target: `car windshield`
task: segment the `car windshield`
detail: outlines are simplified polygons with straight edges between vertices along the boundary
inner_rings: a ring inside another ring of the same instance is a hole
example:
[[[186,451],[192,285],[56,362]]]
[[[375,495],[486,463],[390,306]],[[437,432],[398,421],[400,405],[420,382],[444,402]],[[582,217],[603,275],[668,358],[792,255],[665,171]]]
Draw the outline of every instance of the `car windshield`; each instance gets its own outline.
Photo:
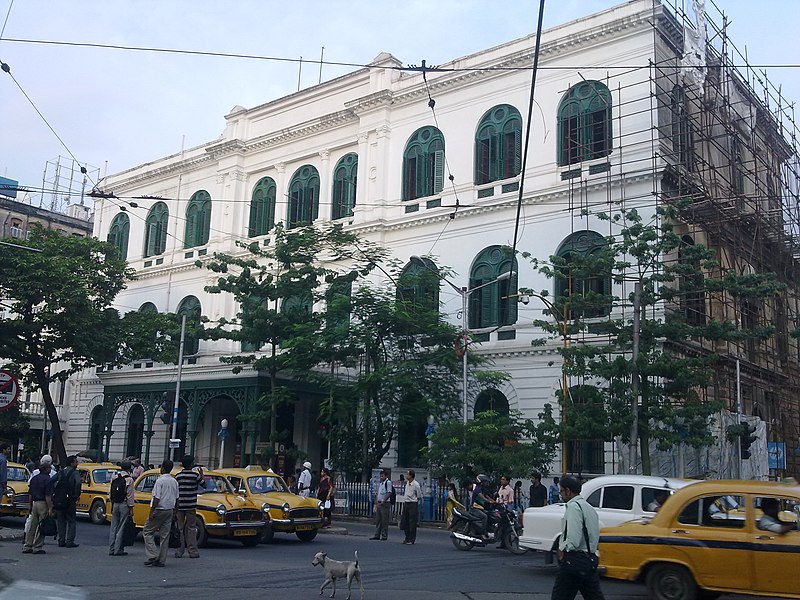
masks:
[[[285,483],[281,478],[274,476],[261,475],[248,477],[247,481],[250,489],[253,493],[284,492],[288,492],[289,490]]]
[[[8,481],[27,481],[29,476],[28,472],[25,468],[17,467],[8,467]]]
[[[109,483],[113,477],[115,470],[107,469],[97,469],[93,471],[93,476],[95,483],[100,484]]]
[[[207,475],[204,477],[206,485],[206,488],[200,487],[198,489],[198,493],[232,493],[231,489],[224,477],[211,475]]]

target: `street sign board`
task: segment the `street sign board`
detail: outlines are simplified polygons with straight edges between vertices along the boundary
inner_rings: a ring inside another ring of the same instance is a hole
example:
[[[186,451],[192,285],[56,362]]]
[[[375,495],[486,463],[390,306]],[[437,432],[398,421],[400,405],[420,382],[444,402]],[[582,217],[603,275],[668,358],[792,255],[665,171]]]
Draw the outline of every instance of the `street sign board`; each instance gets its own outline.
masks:
[[[0,411],[8,408],[14,404],[18,398],[20,393],[20,386],[15,376],[10,371],[4,370],[0,370]]]
[[[171,449],[175,449],[179,448],[181,443],[181,439],[177,438],[171,438],[169,441],[169,448]]]

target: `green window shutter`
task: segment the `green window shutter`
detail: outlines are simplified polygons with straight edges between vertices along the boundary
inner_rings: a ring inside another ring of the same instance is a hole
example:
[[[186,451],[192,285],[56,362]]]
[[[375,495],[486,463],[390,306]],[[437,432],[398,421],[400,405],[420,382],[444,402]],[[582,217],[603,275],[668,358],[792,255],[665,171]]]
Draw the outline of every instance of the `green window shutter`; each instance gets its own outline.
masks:
[[[433,194],[437,194],[442,191],[444,184],[444,150],[437,150],[434,154],[434,170],[433,177],[434,183],[433,190]]]
[[[521,141],[522,134],[521,130],[518,128],[514,130],[514,149],[513,172],[511,176],[516,176],[521,172],[522,158],[522,139]]]

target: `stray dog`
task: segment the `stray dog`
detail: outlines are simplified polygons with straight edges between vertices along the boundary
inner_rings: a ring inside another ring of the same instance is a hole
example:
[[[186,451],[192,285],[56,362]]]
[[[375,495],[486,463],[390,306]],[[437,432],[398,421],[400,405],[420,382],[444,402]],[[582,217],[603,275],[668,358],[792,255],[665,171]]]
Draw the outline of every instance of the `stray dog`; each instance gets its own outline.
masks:
[[[355,561],[341,561],[329,559],[326,552],[318,552],[312,561],[313,566],[321,565],[324,569],[325,580],[320,588],[320,595],[322,595],[325,587],[332,583],[333,589],[330,598],[335,597],[337,578],[346,578],[348,587],[348,595],[346,600],[350,600],[352,580],[356,579],[359,585],[361,594],[359,598],[364,599],[364,592],[358,560],[358,554],[355,550]]]

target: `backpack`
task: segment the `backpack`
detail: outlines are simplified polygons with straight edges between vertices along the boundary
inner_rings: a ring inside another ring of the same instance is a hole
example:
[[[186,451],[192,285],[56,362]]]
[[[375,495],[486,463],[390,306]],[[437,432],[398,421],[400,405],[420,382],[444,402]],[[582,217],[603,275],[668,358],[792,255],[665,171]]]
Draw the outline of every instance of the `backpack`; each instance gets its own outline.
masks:
[[[67,508],[72,498],[73,487],[71,473],[67,473],[66,470],[62,470],[57,477],[57,481],[52,496],[53,508],[61,510]]]
[[[392,482],[390,489],[390,495],[389,499],[390,505],[395,505],[396,503],[396,491]]]
[[[110,496],[111,502],[121,504],[126,502],[127,496],[126,485],[127,487],[127,478],[130,476],[126,474],[115,477],[110,488]]]

